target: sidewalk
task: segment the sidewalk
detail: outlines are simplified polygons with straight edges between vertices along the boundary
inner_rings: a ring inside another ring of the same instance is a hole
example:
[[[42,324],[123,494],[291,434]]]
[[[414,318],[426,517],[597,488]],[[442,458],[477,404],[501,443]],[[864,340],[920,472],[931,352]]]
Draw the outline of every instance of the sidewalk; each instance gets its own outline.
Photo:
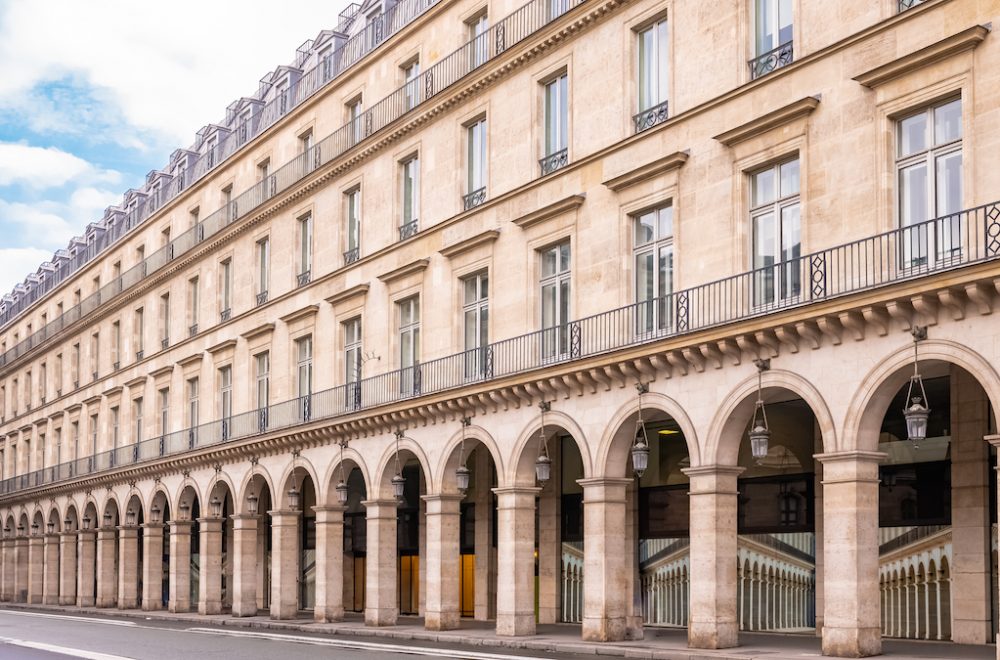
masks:
[[[382,628],[366,627],[360,615],[349,614],[344,622],[319,624],[304,616],[294,620],[274,621],[265,616],[236,618],[226,614],[207,616],[190,613],[175,614],[162,611],[120,610],[101,608],[84,608],[4,603],[0,608],[143,620],[169,621],[201,627],[215,626],[354,637],[368,637],[542,652],[554,652],[667,660],[800,660],[804,657],[820,657],[820,639],[812,635],[752,633],[741,633],[741,647],[717,651],[686,648],[686,632],[682,629],[647,628],[643,640],[634,642],[594,643],[580,641],[578,625],[562,624],[539,626],[537,635],[528,637],[497,637],[492,622],[462,621],[462,629],[442,632],[426,631],[419,617],[400,617],[399,625]],[[883,645],[883,656],[900,659],[956,659],[997,660],[995,645],[960,645],[942,642],[886,640]]]

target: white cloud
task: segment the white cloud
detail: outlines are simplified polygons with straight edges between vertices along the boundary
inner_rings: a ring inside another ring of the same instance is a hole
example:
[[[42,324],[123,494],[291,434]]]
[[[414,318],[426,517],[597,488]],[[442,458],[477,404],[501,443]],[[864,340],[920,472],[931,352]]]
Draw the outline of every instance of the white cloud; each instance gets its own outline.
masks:
[[[120,182],[120,176],[117,172],[99,169],[88,162],[74,155],[56,148],[31,146],[26,144],[0,142],[0,186],[21,185],[34,189],[40,189],[60,187],[72,181],[115,183]]]
[[[16,284],[24,281],[25,276],[29,273],[35,272],[43,261],[50,259],[52,255],[51,251],[31,247],[26,248],[0,248],[0,292],[5,293],[11,291]]]

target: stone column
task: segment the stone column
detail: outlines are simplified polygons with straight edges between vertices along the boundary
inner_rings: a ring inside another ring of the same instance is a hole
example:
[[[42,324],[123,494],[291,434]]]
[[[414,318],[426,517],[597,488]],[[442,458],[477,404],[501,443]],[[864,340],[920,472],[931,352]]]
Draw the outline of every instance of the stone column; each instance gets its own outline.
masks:
[[[143,561],[143,578],[142,609],[149,611],[162,609],[162,595],[163,573],[162,559],[163,553],[163,523],[146,523],[142,525]]]
[[[493,508],[492,495],[487,479],[477,479],[474,492],[475,510],[475,528],[474,583],[475,603],[474,618],[478,621],[487,621],[495,615],[495,582],[491,570],[495,560],[495,550],[491,541]],[[473,452],[474,470],[475,475],[488,475],[490,467],[490,457],[487,451]]]
[[[560,531],[561,505],[562,506],[559,479],[555,479],[539,491],[536,504],[538,509],[537,552],[537,624],[552,624],[560,621],[562,613],[563,572],[562,544]],[[561,469],[561,455],[562,443],[557,437],[549,441],[549,454],[552,461],[552,475],[559,476]]]
[[[640,640],[644,637],[642,581],[639,568],[638,545],[639,541],[638,516],[639,501],[637,480],[629,479],[626,491],[626,508],[624,526],[625,530],[624,547],[624,572],[626,583],[625,596],[625,610],[626,640]],[[655,595],[651,593],[651,607],[655,607]]]
[[[29,579],[29,542],[27,536],[19,536],[15,541],[15,560],[16,564],[15,575],[15,602],[27,602]]]
[[[625,600],[629,593],[628,583],[631,576],[626,574],[626,554],[633,549],[626,547],[626,490],[630,483],[629,479],[593,478],[577,481],[584,488],[584,545],[582,638],[587,641],[623,641],[627,631],[626,620],[627,608],[632,605]]]
[[[60,605],[72,606],[76,604],[77,586],[77,532],[66,531],[60,534],[60,554],[59,577],[60,583],[58,601]]]
[[[743,468],[731,466],[710,465],[683,470],[690,478],[689,496],[690,518],[690,608],[688,636],[689,646],[694,648],[717,649],[738,646],[738,624],[736,618],[737,523],[737,479]]]
[[[8,538],[2,539],[2,573],[0,583],[0,601],[7,602],[13,600],[15,568],[14,561],[14,550],[13,541]]]
[[[997,449],[997,464],[995,467],[994,478],[998,480],[998,500],[1000,500],[1000,435],[988,435],[984,437],[987,442]],[[943,614],[942,609],[944,605],[941,601],[941,585],[940,581],[936,581],[936,597],[937,601],[935,614],[937,618],[937,638],[940,639],[942,635],[942,627],[943,623],[941,620]],[[996,635],[997,651],[997,659],[1000,660],[1000,633]],[[990,588],[995,589],[1000,588],[999,584],[992,584]],[[998,512],[1000,512],[1000,502],[998,502]]]
[[[118,578],[115,568],[117,550],[115,528],[103,527],[97,531],[97,576],[98,580],[97,587],[97,607],[114,607],[116,603],[117,582]]]
[[[43,542],[44,563],[42,597],[42,603],[54,605],[59,603],[60,583],[59,579],[60,571],[60,536],[56,533],[50,533],[45,535]]]
[[[232,615],[238,617],[255,616],[257,612],[257,563],[258,519],[257,515],[237,514],[232,516],[233,522],[233,584]]]
[[[170,521],[169,548],[169,589],[168,610],[173,613],[190,611],[191,606],[190,597],[191,575],[190,571],[191,553],[191,530],[193,523],[189,521]]]
[[[369,626],[387,626],[396,624],[398,615],[397,501],[391,500],[369,500],[362,502],[366,509],[367,542],[365,623]]]
[[[494,489],[498,497],[497,511],[498,519],[498,573],[496,634],[501,636],[535,635],[536,627],[534,601],[535,597],[535,498],[541,489],[536,487],[507,487]]]
[[[44,575],[44,564],[45,560],[43,544],[43,537],[36,534],[29,537],[28,544],[28,597],[27,602],[33,604],[41,604],[43,599]]]
[[[462,495],[429,495],[422,498],[426,505],[426,557],[423,563],[426,567],[425,594],[425,627],[429,630],[449,630],[458,628],[460,621],[460,585],[459,580],[461,567],[460,544],[460,506]]]
[[[77,607],[93,607],[96,601],[95,584],[96,542],[97,532],[93,530],[82,530],[78,534]]]
[[[272,559],[270,619],[294,619],[298,611],[299,557],[298,528],[300,515],[298,511],[276,511],[270,511],[272,530]]]
[[[200,564],[198,613],[203,614],[217,614],[222,612],[222,518],[199,518],[200,536]]]
[[[118,528],[119,535],[118,560],[119,564],[118,609],[135,609],[139,607],[138,579],[139,575],[138,559],[139,555],[139,529],[134,526],[122,526]]]
[[[824,545],[822,549],[826,574],[824,580],[824,625],[822,633],[822,654],[841,657],[865,657],[881,654],[881,633],[879,617],[878,550],[878,463],[886,455],[879,452],[848,451],[815,455],[823,465]]]
[[[317,622],[330,622],[342,620],[344,616],[343,587],[344,564],[343,549],[343,531],[345,506],[317,506],[312,508],[316,514],[316,598],[314,618]]]

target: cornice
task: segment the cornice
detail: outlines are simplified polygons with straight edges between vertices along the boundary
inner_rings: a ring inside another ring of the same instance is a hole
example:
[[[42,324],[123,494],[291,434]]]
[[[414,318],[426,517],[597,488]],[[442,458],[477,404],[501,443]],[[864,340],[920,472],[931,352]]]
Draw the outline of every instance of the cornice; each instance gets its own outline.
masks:
[[[389,284],[414,273],[420,273],[427,269],[429,265],[429,257],[415,260],[388,272],[378,276],[379,280],[386,284]]]
[[[98,394],[86,398],[82,401],[82,405],[89,406],[95,404],[99,404],[102,400],[102,395]]]
[[[529,213],[510,220],[521,229],[526,229],[533,226],[558,216],[564,213],[575,210],[585,202],[585,194],[582,193],[569,196]]]
[[[497,229],[489,229],[481,232],[471,237],[460,240],[440,249],[439,253],[443,256],[450,259],[465,253],[473,249],[482,245],[495,242],[498,238],[500,233]]]
[[[194,364],[199,363],[203,360],[204,356],[204,352],[199,352],[181,359],[177,360],[176,364],[183,368],[187,367]]]
[[[616,192],[655,177],[681,168],[687,162],[690,152],[686,150],[673,153],[661,158],[640,166],[604,181],[603,185]]]
[[[102,395],[107,398],[110,398],[121,395],[123,391],[123,386],[119,385],[108,389],[103,392]]]
[[[855,81],[868,88],[874,88],[907,74],[912,73],[932,64],[960,53],[975,49],[989,34],[991,26],[985,25],[977,25],[961,31],[935,43],[900,57],[853,77]]]
[[[325,298],[326,302],[334,306],[357,297],[364,298],[369,290],[369,284],[363,283],[343,290],[329,297]]]
[[[145,374],[140,376],[133,378],[123,383],[123,386],[131,389],[140,385],[145,385],[149,374]]]
[[[241,334],[241,337],[247,340],[251,340],[259,336],[273,332],[275,323],[271,322],[272,323],[266,323],[256,327]]]
[[[83,405],[82,403],[74,403],[66,408],[64,412],[70,414],[75,413],[73,412],[78,412],[82,409]]]
[[[286,325],[303,319],[315,317],[317,315],[319,308],[317,304],[309,305],[286,315],[282,316],[279,320],[286,324]]]
[[[233,339],[229,339],[219,343],[206,349],[208,353],[214,356],[222,352],[230,349],[234,349],[237,344],[237,340],[234,337]]]
[[[168,375],[172,373],[174,369],[174,364],[170,364],[155,370],[148,374],[155,379]]]
[[[789,123],[799,118],[807,116],[819,106],[820,98],[817,96],[804,98],[755,118],[750,121],[717,135],[713,138],[729,148],[737,144]]]

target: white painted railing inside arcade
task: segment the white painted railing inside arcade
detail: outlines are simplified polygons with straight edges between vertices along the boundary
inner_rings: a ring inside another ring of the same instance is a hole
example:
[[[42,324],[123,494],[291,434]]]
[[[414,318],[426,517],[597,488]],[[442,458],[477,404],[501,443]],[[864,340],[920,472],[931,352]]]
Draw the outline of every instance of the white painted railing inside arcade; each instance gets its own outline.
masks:
[[[490,344],[486,346],[334,387],[317,393],[88,456],[0,481],[0,493],[7,493],[160,458],[208,446],[250,438],[307,423],[354,415],[364,410],[489,381],[667,338],[794,308],[1000,257],[1000,203],[994,203],[832,248],[646,301]]]
[[[315,171],[348,151],[495,58],[584,1],[580,0],[533,0],[527,3],[378,102],[355,119],[350,121],[248,189],[149,256],[0,355],[1,368],[129,289],[238,220],[245,217],[274,196],[290,188]],[[95,256],[127,229],[112,229],[111,233],[95,241],[94,248],[85,248]]]

